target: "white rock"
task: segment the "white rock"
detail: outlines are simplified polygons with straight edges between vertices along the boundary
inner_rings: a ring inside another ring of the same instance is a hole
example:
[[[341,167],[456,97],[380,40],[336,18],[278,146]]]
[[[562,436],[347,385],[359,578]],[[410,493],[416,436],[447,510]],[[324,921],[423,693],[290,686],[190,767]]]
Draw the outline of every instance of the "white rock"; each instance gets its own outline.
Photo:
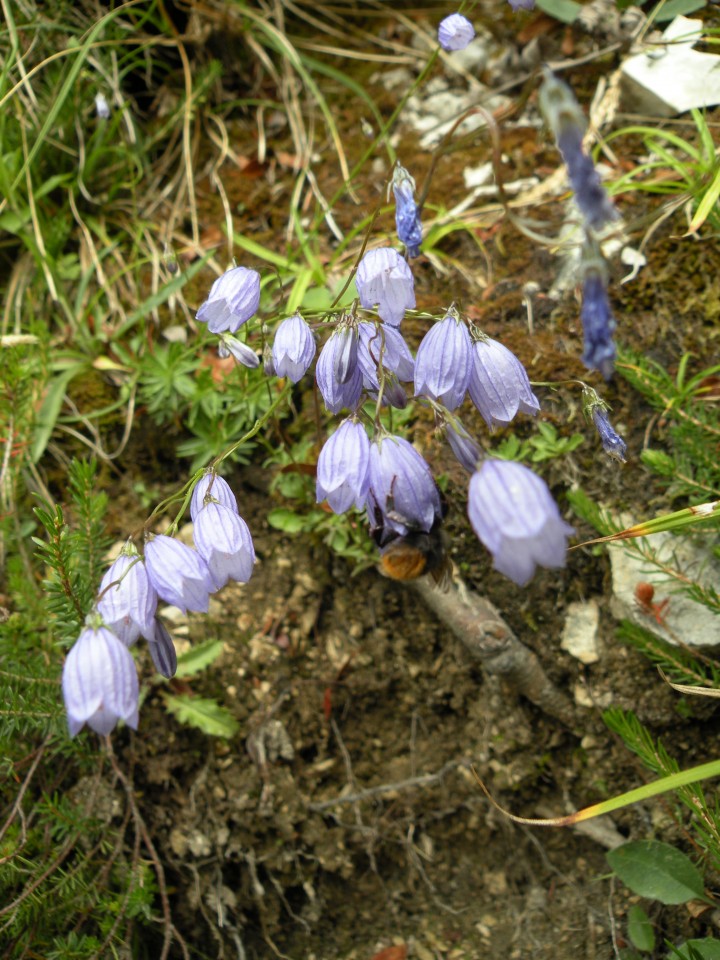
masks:
[[[595,600],[590,600],[586,602],[574,602],[568,605],[561,644],[561,648],[565,650],[584,664],[592,664],[599,660],[598,634],[599,622],[599,606]]]

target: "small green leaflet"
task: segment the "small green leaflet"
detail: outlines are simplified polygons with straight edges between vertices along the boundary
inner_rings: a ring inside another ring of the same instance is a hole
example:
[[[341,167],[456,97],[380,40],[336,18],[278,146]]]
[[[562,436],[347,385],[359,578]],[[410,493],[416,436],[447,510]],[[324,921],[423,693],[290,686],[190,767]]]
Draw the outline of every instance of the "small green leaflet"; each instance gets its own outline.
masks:
[[[644,910],[639,905],[632,905],[628,913],[628,936],[635,947],[639,950],[650,954],[654,950],[655,944],[655,936],[652,923]]]
[[[582,8],[582,5],[571,0],[536,0],[536,6],[543,11],[557,20],[570,24],[574,22]]]
[[[194,646],[189,650],[178,657],[178,662],[176,676],[181,677],[191,676],[198,673],[214,662],[222,654],[224,646],[221,640],[211,640]]]
[[[175,696],[165,694],[163,698],[168,711],[174,715],[180,722],[196,728],[209,735],[229,739],[237,733],[239,725],[230,712],[215,701],[210,699],[180,695]]]
[[[697,899],[706,900],[703,879],[701,873],[688,857],[671,845],[655,840],[631,841],[607,853],[606,857],[613,871],[634,893],[657,900],[665,904],[678,904]]]

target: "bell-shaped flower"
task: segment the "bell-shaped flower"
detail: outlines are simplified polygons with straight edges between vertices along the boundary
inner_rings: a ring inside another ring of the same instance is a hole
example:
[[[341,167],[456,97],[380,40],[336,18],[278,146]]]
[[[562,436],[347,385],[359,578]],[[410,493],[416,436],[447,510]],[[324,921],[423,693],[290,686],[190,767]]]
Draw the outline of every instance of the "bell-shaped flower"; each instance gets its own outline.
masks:
[[[372,526],[382,526],[403,535],[411,531],[429,531],[442,511],[439,493],[428,464],[409,442],[398,436],[384,435],[371,442],[369,467],[368,516]]]
[[[63,668],[62,687],[70,735],[75,736],[85,723],[99,734],[107,736],[121,719],[133,729],[137,729],[139,688],[135,663],[127,647],[112,631],[100,625],[100,617],[90,614],[84,629],[68,655]]]
[[[97,609],[107,627],[129,648],[141,635],[146,637],[151,629],[158,601],[157,594],[150,581],[143,562],[133,544],[129,540],[120,554],[106,572],[101,581]]]
[[[315,372],[316,381],[328,411],[337,414],[344,408],[355,410],[362,394],[363,378],[357,360],[357,348],[354,353],[354,366],[348,346],[352,341],[348,337],[344,327],[339,331],[335,331],[327,340],[318,357]],[[347,379],[341,381],[337,374],[346,375]],[[357,334],[354,340],[357,346]]]
[[[607,409],[601,403],[593,406],[591,415],[598,432],[604,451],[612,458],[622,463],[626,463],[626,455],[627,445],[615,430],[610,422]]]
[[[405,168],[398,164],[395,168],[393,175],[392,187],[396,202],[396,212],[395,216],[398,238],[406,245],[408,257],[413,258],[419,256],[419,247],[422,241],[422,228],[419,211],[414,198],[415,184],[414,179]]]
[[[482,452],[478,444],[470,435],[459,420],[454,417],[446,419],[444,430],[447,441],[459,463],[472,475],[477,469],[482,456]]]
[[[160,619],[156,617],[153,623],[152,634],[147,636],[150,653],[154,665],[159,674],[168,679],[172,678],[177,670],[177,655],[172,637]]]
[[[205,505],[194,520],[193,537],[198,552],[205,562],[210,572],[215,590],[221,589],[230,579],[245,583],[250,579],[255,561],[254,545],[248,526],[238,514],[217,503],[210,503]]]
[[[231,355],[237,363],[250,369],[256,369],[259,365],[259,358],[255,351],[245,343],[228,334],[223,334],[218,349],[219,358],[224,359]]]
[[[209,332],[218,334],[224,331],[234,333],[257,312],[260,300],[260,275],[254,270],[243,267],[236,267],[229,270],[214,282],[207,300],[201,305],[195,317],[198,321],[207,323]]]
[[[369,480],[370,441],[362,424],[352,419],[345,419],[324,444],[319,456],[317,466],[316,494],[318,502],[326,500],[333,511],[338,514],[344,513],[353,505],[359,508],[365,507]]]
[[[444,319],[434,324],[425,335],[417,351],[414,380],[416,396],[427,396],[439,402],[452,411],[462,403],[469,383],[473,356],[472,344],[466,325],[452,308]]]
[[[399,381],[410,381],[414,378],[415,361],[406,342],[398,329],[387,324],[362,322],[358,324],[359,343],[358,348],[358,363],[362,372],[365,389],[376,393],[379,389],[379,380],[378,371],[381,366],[395,374]]]
[[[535,0],[508,0],[514,12],[516,12],[521,9],[530,10],[534,9],[535,5]]]
[[[495,568],[520,586],[526,585],[534,574],[537,565],[550,568],[564,567],[566,562],[567,538],[575,532],[562,518],[558,508],[545,482],[525,466],[512,461],[487,460],[472,477],[469,484],[468,513],[472,527],[480,540],[492,554]]]
[[[443,49],[447,51],[458,51],[466,48],[476,35],[470,20],[458,13],[454,13],[443,19],[438,28],[438,41]]]
[[[385,247],[369,251],[364,255],[358,266],[356,277],[356,284],[361,305],[369,310],[377,305],[377,312],[383,321],[397,327],[401,322],[406,310],[415,307],[414,281],[412,273],[406,261],[393,248]]]
[[[218,502],[233,512],[238,513],[237,503],[234,493],[227,482],[210,468],[200,479],[194,487],[190,504],[191,519],[194,521],[197,515],[207,502]]]
[[[207,612],[209,607],[209,594],[216,589],[210,572],[205,562],[199,554],[176,539],[163,535],[157,535],[146,541],[145,548],[145,561],[148,574],[159,597],[167,603],[176,606],[182,611]]]
[[[316,343],[309,326],[298,312],[292,316],[282,321],[276,331],[272,349],[273,364],[275,373],[278,377],[286,377],[296,384],[305,375],[315,356],[316,350]]]
[[[489,428],[508,425],[519,411],[534,416],[539,412],[539,404],[532,390],[526,371],[517,357],[500,342],[484,337],[474,340],[471,372],[468,387],[470,398],[485,420]]]
[[[590,369],[598,370],[606,381],[613,376],[616,351],[613,335],[616,325],[609,301],[607,290],[607,277],[603,260],[587,260],[584,265],[581,316],[584,340],[583,362]]]

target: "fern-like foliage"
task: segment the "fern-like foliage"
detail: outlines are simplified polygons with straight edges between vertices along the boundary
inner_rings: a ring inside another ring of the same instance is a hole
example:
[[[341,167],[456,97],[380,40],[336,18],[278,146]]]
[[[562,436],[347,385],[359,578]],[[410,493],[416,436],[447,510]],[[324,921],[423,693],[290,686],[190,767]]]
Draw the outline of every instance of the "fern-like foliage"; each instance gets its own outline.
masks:
[[[651,632],[627,620],[622,622],[618,631],[618,638],[639,651],[653,663],[661,668],[671,682],[683,685],[720,689],[720,665],[697,651],[671,645]]]

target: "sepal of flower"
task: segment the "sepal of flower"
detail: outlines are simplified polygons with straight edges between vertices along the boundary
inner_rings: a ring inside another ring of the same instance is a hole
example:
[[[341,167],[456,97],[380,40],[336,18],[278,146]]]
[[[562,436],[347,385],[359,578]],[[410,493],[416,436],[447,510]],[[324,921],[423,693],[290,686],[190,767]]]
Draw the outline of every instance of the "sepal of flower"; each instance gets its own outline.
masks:
[[[364,427],[356,420],[351,418],[343,421],[335,432],[330,436],[321,449],[317,465],[316,495],[318,502],[326,500],[333,511],[341,515],[353,506],[360,508],[365,506],[369,481],[370,442]]]
[[[146,635],[152,660],[156,670],[167,679],[173,678],[177,670],[177,655],[172,637],[160,618],[156,617],[154,621],[151,635]]]
[[[480,446],[470,435],[457,417],[446,415],[443,427],[446,439],[456,458],[468,473],[473,474],[478,468],[483,455]]]
[[[298,312],[292,316],[282,321],[276,330],[272,350],[273,366],[275,373],[278,377],[286,377],[296,384],[305,375],[315,356],[316,350],[316,344],[311,329]]]
[[[507,426],[520,411],[534,417],[539,411],[539,402],[533,393],[526,371],[519,359],[500,342],[473,331],[473,354],[468,390],[471,399],[491,430],[498,426]]]
[[[85,724],[101,735],[108,735],[120,719],[133,729],[137,729],[139,689],[136,667],[128,648],[112,631],[105,627],[99,614],[90,614],[78,639],[68,654],[63,668],[62,687],[70,736],[75,736]]]
[[[253,370],[259,366],[259,358],[254,350],[246,344],[229,334],[222,334],[220,343],[218,347],[219,358],[224,359],[231,356],[241,365]]]
[[[416,396],[427,396],[439,402],[449,410],[454,410],[462,403],[469,383],[473,358],[471,340],[466,325],[452,307],[443,319],[433,325],[423,338],[417,352],[414,381]]]
[[[450,52],[465,49],[474,38],[475,32],[471,22],[465,17],[457,12],[443,19],[438,28],[438,42],[443,49]]]
[[[583,262],[583,287],[581,312],[580,316],[583,328],[584,344],[583,361],[588,368],[598,370],[605,379],[609,380],[613,376],[616,351],[613,335],[616,325],[612,312],[607,291],[607,275],[603,261],[598,258],[591,258]]]
[[[402,535],[412,530],[429,531],[442,512],[439,493],[428,464],[412,445],[402,437],[384,434],[374,440],[370,445],[369,484],[367,505],[369,522],[373,526],[381,525]]]
[[[361,305],[365,308],[371,309],[377,306],[377,311],[382,320],[393,326],[399,326],[407,309],[415,308],[414,279],[407,262],[392,248],[384,247],[366,252],[359,264],[356,276],[356,284]]]
[[[396,202],[396,226],[398,237],[407,249],[407,255],[411,258],[419,256],[419,247],[422,241],[422,228],[419,211],[414,198],[414,192],[416,187],[414,179],[405,168],[398,164],[395,168],[393,175],[392,187]]]
[[[327,340],[318,357],[315,370],[316,381],[327,409],[334,414],[338,414],[344,407],[354,411],[361,397],[363,386],[363,377],[357,362],[348,380],[341,382],[337,379],[335,371],[341,366],[340,361],[336,359],[336,353],[341,353],[345,351],[347,346],[347,340],[335,331]]]
[[[233,512],[238,514],[237,502],[234,494],[228,483],[213,470],[209,468],[196,484],[191,497],[190,508],[191,520],[195,520],[197,515],[207,502],[218,502]]]
[[[545,482],[524,465],[511,461],[486,460],[471,478],[469,488],[468,513],[471,524],[476,534],[492,555],[494,568],[521,586],[525,586],[533,576],[537,565],[549,568],[563,568],[566,562],[567,538],[575,532],[562,518],[558,508]]]
[[[224,331],[234,333],[257,312],[260,300],[260,276],[257,271],[240,266],[230,269],[214,282],[207,300],[201,305],[195,317],[198,321],[207,323],[209,332],[218,334]]]
[[[387,324],[376,324],[361,321],[358,325],[358,363],[361,370],[365,389],[377,393],[379,389],[379,372],[380,366],[395,374],[399,381],[411,381],[414,376],[415,361],[399,329]]]
[[[198,552],[206,564],[212,578],[214,590],[219,590],[231,579],[243,583],[248,582],[251,577],[255,560],[254,546],[248,526],[238,514],[219,504],[210,502],[205,505],[194,520],[193,537]]]
[[[145,546],[145,561],[148,574],[159,597],[167,603],[176,606],[185,613],[189,610],[199,612],[207,612],[209,607],[209,594],[216,589],[212,576],[204,560],[198,553],[176,539],[165,535],[157,535],[147,540]]]
[[[158,600],[157,594],[149,579],[145,566],[132,542],[128,540],[122,551],[103,576],[100,586],[97,610],[108,628],[129,648],[141,635],[145,637],[152,626]]]

